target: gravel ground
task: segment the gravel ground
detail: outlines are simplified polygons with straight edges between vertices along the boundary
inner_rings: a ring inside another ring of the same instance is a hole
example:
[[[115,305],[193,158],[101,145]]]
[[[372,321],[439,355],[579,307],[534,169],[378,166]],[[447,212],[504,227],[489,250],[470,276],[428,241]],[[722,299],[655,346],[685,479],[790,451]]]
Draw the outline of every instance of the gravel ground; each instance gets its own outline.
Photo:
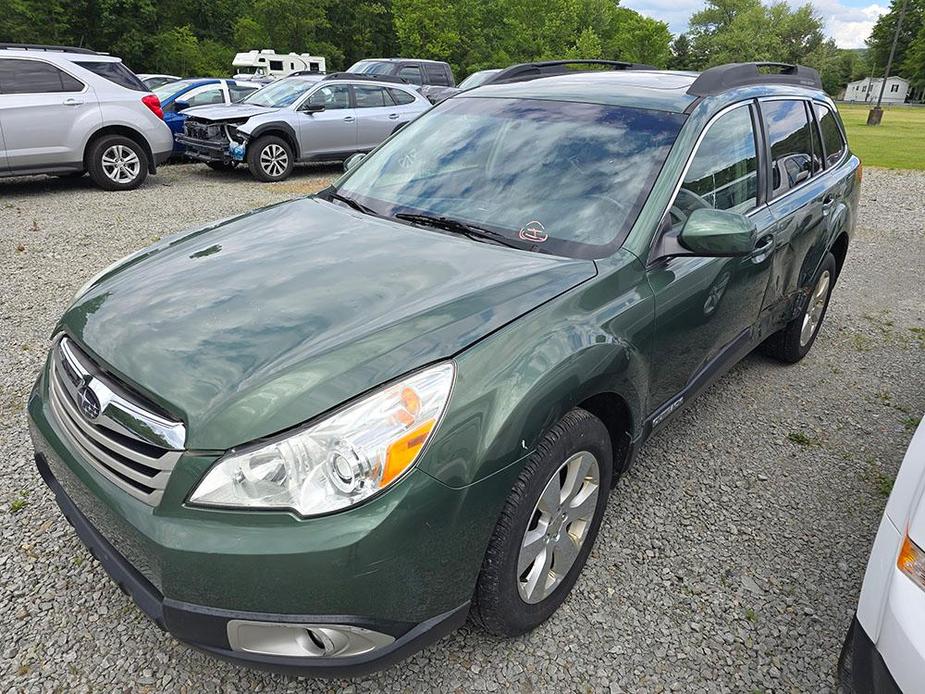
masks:
[[[49,332],[75,290],[97,269],[171,231],[317,189],[338,172],[336,167],[304,169],[286,184],[254,184],[244,172],[221,175],[197,166],[170,166],[134,193],[110,194],[93,189],[88,180],[0,180],[0,337],[0,445],[6,453],[0,500],[0,689],[183,691],[442,690],[776,691],[832,691],[838,652],[857,599],[866,560],[891,483],[925,402],[925,298],[920,277],[925,261],[925,174],[867,170],[864,181],[860,228],[813,353],[797,366],[783,367],[758,356],[750,356],[651,441],[613,496],[597,545],[572,597],[549,622],[527,637],[500,641],[468,626],[389,671],[356,682],[314,682],[241,669],[195,652],[159,632],[113,585],[66,524],[34,469],[22,406],[47,349]]]

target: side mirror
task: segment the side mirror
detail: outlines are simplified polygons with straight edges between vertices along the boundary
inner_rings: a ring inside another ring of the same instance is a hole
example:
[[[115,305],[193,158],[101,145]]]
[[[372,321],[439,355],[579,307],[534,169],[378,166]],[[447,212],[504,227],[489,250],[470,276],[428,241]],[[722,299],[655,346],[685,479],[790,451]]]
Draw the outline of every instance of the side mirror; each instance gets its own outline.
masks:
[[[355,153],[344,161],[344,171],[348,172],[357,166],[365,157],[365,153]]]
[[[174,110],[178,112],[188,108],[190,108],[190,102],[183,100],[177,100],[173,102]]]
[[[308,113],[314,113],[321,112],[326,110],[325,104],[319,104],[307,103],[302,106],[301,111]]]
[[[693,211],[687,219],[680,233],[678,240],[681,246],[697,256],[719,257],[744,256],[754,251],[757,238],[757,228],[753,221],[738,213],[710,208],[701,208]]]

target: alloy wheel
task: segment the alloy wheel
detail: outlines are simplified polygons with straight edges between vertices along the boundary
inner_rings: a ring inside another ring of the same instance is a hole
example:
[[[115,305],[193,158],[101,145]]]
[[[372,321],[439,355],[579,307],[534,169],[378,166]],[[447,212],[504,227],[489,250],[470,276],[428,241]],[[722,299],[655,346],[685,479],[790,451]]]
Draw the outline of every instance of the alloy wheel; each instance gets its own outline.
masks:
[[[810,297],[803,319],[802,327],[800,335],[800,346],[803,347],[810,341],[817,330],[826,304],[831,277],[829,271],[825,270],[821,275]]]
[[[260,158],[260,164],[262,169],[268,176],[275,177],[284,173],[288,166],[288,156],[284,148],[277,144],[269,144],[261,151]]]
[[[114,182],[120,184],[128,184],[134,181],[140,173],[141,163],[137,154],[130,148],[121,144],[116,144],[107,148],[102,154],[101,163],[105,175]]]
[[[596,510],[600,484],[600,467],[597,458],[589,451],[581,451],[569,457],[550,478],[536,504],[521,544],[517,567],[518,590],[521,597],[526,603],[538,603],[545,599],[557,588],[574,564],[586,539]]]

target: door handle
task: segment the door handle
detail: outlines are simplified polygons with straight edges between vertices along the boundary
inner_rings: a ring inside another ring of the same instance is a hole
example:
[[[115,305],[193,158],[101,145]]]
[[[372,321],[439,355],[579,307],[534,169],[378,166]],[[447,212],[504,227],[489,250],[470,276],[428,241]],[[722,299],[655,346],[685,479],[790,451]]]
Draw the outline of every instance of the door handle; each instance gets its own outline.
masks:
[[[395,113],[392,113],[388,115],[388,118],[392,120],[396,120],[399,118],[399,114]]]
[[[356,119],[352,116],[347,116],[342,119],[346,122],[352,122]]]
[[[70,97],[65,99],[62,103],[67,106],[75,106],[83,104],[83,100],[77,99],[73,97]]]
[[[759,257],[768,254],[775,247],[775,236],[772,234],[767,234],[756,241],[755,248],[751,255],[753,257]]]

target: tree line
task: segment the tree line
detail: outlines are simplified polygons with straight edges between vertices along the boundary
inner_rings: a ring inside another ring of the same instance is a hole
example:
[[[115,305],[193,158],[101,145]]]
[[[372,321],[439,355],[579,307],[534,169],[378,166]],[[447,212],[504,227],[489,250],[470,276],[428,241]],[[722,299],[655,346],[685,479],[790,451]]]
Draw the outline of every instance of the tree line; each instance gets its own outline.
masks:
[[[719,63],[758,60],[804,63],[820,69],[826,90],[834,95],[848,80],[867,75],[885,65],[900,0],[877,22],[866,52],[840,49],[823,35],[823,22],[811,4],[796,8],[781,0],[766,4],[759,0],[708,0],[704,8],[692,15],[687,32],[673,38],[666,24],[619,5],[619,0],[208,0],[5,0],[6,9],[0,15],[0,41],[78,45],[119,55],[135,72],[162,72],[186,75],[228,75],[234,53],[260,47],[326,56],[330,69],[344,69],[360,58],[402,55],[447,60],[459,78],[477,70],[542,59],[565,58],[605,58],[679,69],[700,70]],[[925,0],[909,0],[897,62],[902,72],[922,80],[925,73]]]

